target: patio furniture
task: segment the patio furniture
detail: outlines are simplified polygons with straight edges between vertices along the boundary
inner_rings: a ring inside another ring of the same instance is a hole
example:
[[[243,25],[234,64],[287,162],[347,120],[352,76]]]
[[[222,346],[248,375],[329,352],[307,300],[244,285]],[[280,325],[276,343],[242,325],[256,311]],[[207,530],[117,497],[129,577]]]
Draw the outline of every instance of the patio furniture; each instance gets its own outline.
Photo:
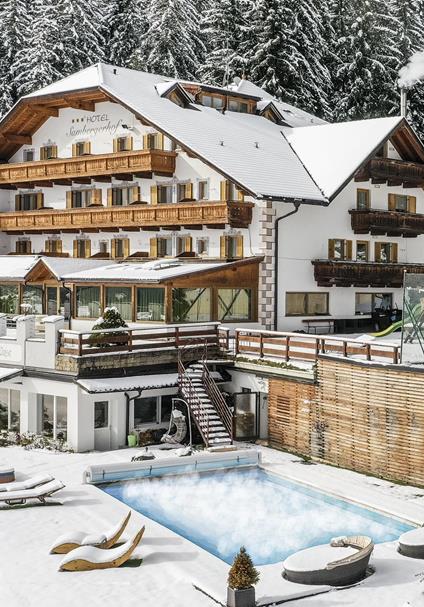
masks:
[[[12,506],[25,504],[29,500],[38,500],[43,504],[47,504],[46,499],[66,486],[60,481],[54,480],[42,485],[29,489],[17,491],[8,491],[0,493],[0,501]]]
[[[97,569],[116,568],[128,561],[141,540],[145,530],[144,525],[133,539],[126,542],[120,546],[108,550],[104,550],[96,547],[88,546],[82,546],[70,552],[61,562],[59,566],[59,571],[85,571]]]
[[[0,484],[0,492],[11,491],[15,491],[26,490],[34,488],[42,485],[54,480],[54,476],[47,474],[40,474],[29,478],[22,481],[14,481]]]
[[[0,467],[0,485],[8,483],[15,481],[15,472],[13,467]]]
[[[50,554],[66,554],[82,546],[90,546],[102,549],[108,549],[115,545],[120,538],[127,525],[131,515],[131,510],[124,519],[124,520],[103,534],[88,534],[79,531],[66,533],[60,536],[54,543],[50,550]]]
[[[398,549],[399,553],[405,556],[413,558],[424,559],[424,526],[419,528],[413,529],[403,534],[399,538],[399,542]]]
[[[374,545],[371,539],[366,536],[350,536],[333,540],[329,545],[320,545],[300,551],[288,557],[284,562],[284,569],[283,574],[285,578],[292,582],[311,585],[321,585],[342,586],[352,584],[360,580],[365,576],[369,561]]]

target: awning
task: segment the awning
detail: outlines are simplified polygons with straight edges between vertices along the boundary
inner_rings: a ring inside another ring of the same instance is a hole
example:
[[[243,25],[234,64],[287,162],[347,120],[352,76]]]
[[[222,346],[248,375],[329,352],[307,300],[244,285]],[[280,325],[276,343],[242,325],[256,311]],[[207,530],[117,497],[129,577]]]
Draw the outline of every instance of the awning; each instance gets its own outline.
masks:
[[[113,377],[93,379],[80,379],[76,381],[77,385],[89,394],[100,393],[125,392],[144,390],[164,388],[178,387],[178,373],[170,373],[166,374],[144,375],[125,377]],[[220,373],[212,371],[211,375],[217,381],[222,381],[222,377]]]
[[[22,369],[14,368],[0,367],[0,382],[2,382],[15,377],[22,375],[23,371]]]

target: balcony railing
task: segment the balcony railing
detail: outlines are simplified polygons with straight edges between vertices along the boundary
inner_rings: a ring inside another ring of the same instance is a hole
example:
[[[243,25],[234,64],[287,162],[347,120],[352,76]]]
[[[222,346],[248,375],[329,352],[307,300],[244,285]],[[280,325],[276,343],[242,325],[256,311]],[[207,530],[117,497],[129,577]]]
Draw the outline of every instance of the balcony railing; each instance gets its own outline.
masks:
[[[46,181],[54,182],[64,180],[70,180],[84,177],[91,178],[103,176],[111,176],[123,174],[156,173],[172,176],[175,171],[176,152],[157,150],[139,150],[99,155],[91,155],[81,157],[0,165],[0,185],[11,184],[31,184]]]
[[[21,211],[6,213],[0,213],[0,230],[11,233],[16,232],[43,232],[47,233],[58,230],[77,231],[89,228],[100,229],[121,227],[122,229],[137,228],[203,225],[219,225],[227,224],[233,227],[246,227],[251,223],[253,203],[216,201],[200,201],[188,203],[151,205],[146,203],[120,207],[101,207],[81,209]]]
[[[404,183],[411,185],[420,186],[424,184],[424,164],[400,160],[384,158],[373,158],[357,175],[357,180],[362,180],[372,179],[384,182],[393,182],[393,185],[400,185]]]
[[[424,273],[424,264],[383,263],[338,261],[326,260],[314,260],[312,263],[314,267],[314,276],[318,286],[323,287],[339,286],[346,287],[352,286],[361,287],[380,287],[401,288],[403,285],[403,280],[404,272],[413,273]]]
[[[367,210],[350,210],[352,230],[357,234],[366,234],[396,236],[415,237],[424,233],[424,215],[420,214],[394,211],[387,211],[372,209]]]

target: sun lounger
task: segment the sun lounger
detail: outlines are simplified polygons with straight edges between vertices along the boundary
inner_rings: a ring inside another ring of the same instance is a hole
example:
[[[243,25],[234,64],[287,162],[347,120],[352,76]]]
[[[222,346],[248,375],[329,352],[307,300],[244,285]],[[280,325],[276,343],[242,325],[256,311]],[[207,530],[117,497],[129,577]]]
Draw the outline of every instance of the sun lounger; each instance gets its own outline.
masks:
[[[54,480],[53,476],[46,474],[39,474],[27,479],[20,481],[15,481],[7,483],[0,484],[0,492],[9,491],[17,491],[31,489],[38,486],[42,485]]]
[[[29,500],[38,500],[45,505],[46,499],[64,487],[64,485],[61,481],[53,480],[43,485],[30,489],[18,491],[8,491],[0,493],[0,503],[4,502],[9,505],[17,505],[24,504]]]
[[[140,541],[144,533],[145,527],[143,526],[133,539],[126,542],[120,546],[107,550],[90,546],[82,546],[68,553],[59,565],[59,571],[85,571],[97,569],[115,568],[120,566],[129,560]]]
[[[83,532],[71,532],[61,535],[54,543],[50,551],[51,554],[66,554],[73,550],[82,546],[91,546],[102,549],[108,549],[115,545],[124,531],[127,525],[131,515],[131,510],[123,521],[103,534],[87,534]]]

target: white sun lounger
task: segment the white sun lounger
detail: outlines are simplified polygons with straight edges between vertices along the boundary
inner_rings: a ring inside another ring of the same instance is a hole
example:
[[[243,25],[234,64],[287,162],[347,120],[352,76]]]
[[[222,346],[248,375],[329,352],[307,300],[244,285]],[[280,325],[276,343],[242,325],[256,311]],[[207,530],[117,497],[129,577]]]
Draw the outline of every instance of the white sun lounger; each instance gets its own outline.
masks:
[[[30,489],[18,491],[8,491],[0,493],[0,503],[4,502],[9,505],[14,505],[25,504],[29,500],[39,500],[42,504],[46,503],[46,498],[50,497],[50,496],[65,487],[61,481],[53,480],[43,485]]]
[[[42,485],[54,480],[54,476],[47,474],[40,474],[29,478],[22,481],[15,481],[7,483],[0,484],[0,492],[9,491],[17,491],[31,489],[38,486]]]
[[[145,527],[143,526],[133,539],[129,540],[120,546],[107,550],[102,549],[90,546],[82,546],[68,553],[59,565],[59,571],[85,571],[97,569],[116,568],[128,561],[139,543],[144,533]]]
[[[132,514],[130,510],[124,520],[103,534],[89,534],[78,531],[65,533],[56,540],[50,550],[50,554],[66,554],[73,550],[82,546],[91,546],[103,549],[108,549],[115,545],[124,531]]]

